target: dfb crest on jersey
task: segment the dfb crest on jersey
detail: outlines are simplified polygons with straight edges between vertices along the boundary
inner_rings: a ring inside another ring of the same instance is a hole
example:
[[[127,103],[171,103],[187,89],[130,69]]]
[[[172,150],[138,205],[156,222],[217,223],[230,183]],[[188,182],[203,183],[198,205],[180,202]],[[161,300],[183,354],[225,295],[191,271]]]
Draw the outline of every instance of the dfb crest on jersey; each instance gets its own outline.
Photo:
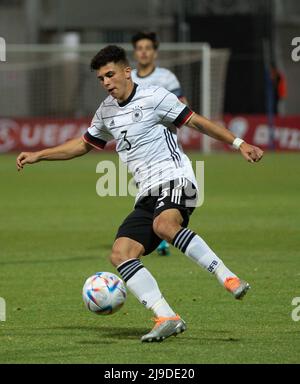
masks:
[[[132,114],[132,118],[134,122],[139,122],[141,121],[143,117],[143,113],[141,108],[139,107],[135,107]]]

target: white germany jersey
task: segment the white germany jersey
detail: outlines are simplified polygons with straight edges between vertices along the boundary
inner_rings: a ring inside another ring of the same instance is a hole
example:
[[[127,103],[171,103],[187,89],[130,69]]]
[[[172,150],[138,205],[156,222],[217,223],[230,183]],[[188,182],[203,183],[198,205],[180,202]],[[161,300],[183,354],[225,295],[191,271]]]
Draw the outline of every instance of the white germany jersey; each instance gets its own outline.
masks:
[[[180,127],[189,119],[193,112],[187,106],[180,102],[176,96],[165,89],[157,86],[143,87],[135,85],[133,91],[127,101],[120,104],[111,96],[107,97],[96,112],[91,124],[83,138],[89,144],[99,149],[103,149],[108,141],[116,139],[116,148],[121,160],[125,163],[132,174],[139,190],[137,195],[137,199],[151,189],[165,182],[181,177],[185,177],[197,186],[194,174],[188,158],[180,149],[177,142],[176,128]]]
[[[182,91],[181,86],[175,74],[166,68],[156,67],[153,72],[148,75],[144,77],[139,76],[137,69],[132,70],[132,77],[133,81],[137,84],[145,87],[152,86],[157,86],[162,87],[174,94],[179,98],[183,96],[183,92]]]

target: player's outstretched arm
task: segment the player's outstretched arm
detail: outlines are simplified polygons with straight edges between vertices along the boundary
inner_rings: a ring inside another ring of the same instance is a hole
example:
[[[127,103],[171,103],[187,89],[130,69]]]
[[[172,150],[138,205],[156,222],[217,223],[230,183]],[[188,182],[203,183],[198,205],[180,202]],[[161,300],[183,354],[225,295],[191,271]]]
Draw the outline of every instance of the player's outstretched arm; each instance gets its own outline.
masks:
[[[238,139],[227,129],[195,113],[194,113],[186,124],[188,126],[194,129],[215,139],[230,145],[234,145],[238,148],[245,159],[250,162],[253,163],[260,161],[263,156],[264,152],[259,148],[255,146],[249,144],[242,140]]]
[[[68,160],[76,157],[81,156],[89,152],[93,147],[87,143],[81,138],[76,138],[56,147],[48,148],[44,150],[35,152],[23,152],[17,157],[16,164],[19,172],[23,168],[25,164],[33,164],[43,160]]]

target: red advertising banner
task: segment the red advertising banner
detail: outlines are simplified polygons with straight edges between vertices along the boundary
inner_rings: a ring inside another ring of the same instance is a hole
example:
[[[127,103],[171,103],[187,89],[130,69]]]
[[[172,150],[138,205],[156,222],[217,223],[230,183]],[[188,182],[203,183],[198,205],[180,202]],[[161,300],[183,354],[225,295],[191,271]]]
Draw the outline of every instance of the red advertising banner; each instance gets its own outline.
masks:
[[[300,151],[300,116],[280,117],[276,117],[271,128],[267,116],[225,116],[224,121],[226,127],[232,131],[234,135],[243,139],[249,143],[260,147],[265,150],[270,149],[274,149],[280,151]]]
[[[243,139],[249,143],[258,146],[264,150],[273,149],[277,151],[300,151],[300,116],[280,117],[275,117],[272,127],[270,127],[267,116],[260,116],[256,115],[252,116],[237,116],[225,115],[223,121],[218,121],[218,123],[229,129],[234,135]],[[201,147],[202,135],[195,133],[184,126],[183,132],[179,131],[179,136],[184,148],[190,150],[199,150]],[[230,146],[214,141],[211,148],[215,149],[232,150]]]
[[[89,127],[89,120],[85,119],[64,120],[60,119],[9,119],[0,119],[0,153],[3,153],[13,151],[33,151],[58,145],[72,138],[80,136]]]
[[[80,119],[20,119],[0,118],[0,153],[23,151],[33,151],[58,145],[72,138],[81,136],[87,129],[91,120],[86,118]],[[266,116],[225,116],[223,121],[218,123],[222,124],[232,131],[235,135],[244,139],[248,142],[258,146],[265,150],[271,148],[271,139],[273,139],[273,148],[282,151],[300,151],[300,116],[290,117],[279,117],[274,120],[274,126],[271,130]],[[201,150],[202,135],[184,126],[179,132],[179,139],[183,147],[187,150]],[[213,147],[221,149],[230,150],[230,146],[214,143]],[[113,142],[105,148],[109,150],[114,148]]]

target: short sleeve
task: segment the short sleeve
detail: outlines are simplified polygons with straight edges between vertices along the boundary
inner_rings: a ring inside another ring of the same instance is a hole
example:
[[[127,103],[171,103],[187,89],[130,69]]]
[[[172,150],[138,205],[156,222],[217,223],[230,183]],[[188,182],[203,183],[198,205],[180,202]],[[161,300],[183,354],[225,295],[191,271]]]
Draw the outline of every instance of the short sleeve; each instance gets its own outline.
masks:
[[[180,83],[175,74],[170,71],[169,71],[167,76],[166,77],[165,82],[166,80],[166,84],[165,88],[169,91],[177,96],[178,98],[183,97],[183,92]]]
[[[112,135],[107,129],[104,124],[101,115],[101,109],[102,105],[101,105],[95,114],[90,126],[87,131],[83,136],[83,140],[97,149],[103,149],[108,141],[109,141],[115,138]]]
[[[179,128],[184,125],[191,116],[192,116],[193,112],[184,104],[172,93],[163,88],[158,88],[154,95],[154,111],[160,120],[161,124],[168,126],[172,124]]]

